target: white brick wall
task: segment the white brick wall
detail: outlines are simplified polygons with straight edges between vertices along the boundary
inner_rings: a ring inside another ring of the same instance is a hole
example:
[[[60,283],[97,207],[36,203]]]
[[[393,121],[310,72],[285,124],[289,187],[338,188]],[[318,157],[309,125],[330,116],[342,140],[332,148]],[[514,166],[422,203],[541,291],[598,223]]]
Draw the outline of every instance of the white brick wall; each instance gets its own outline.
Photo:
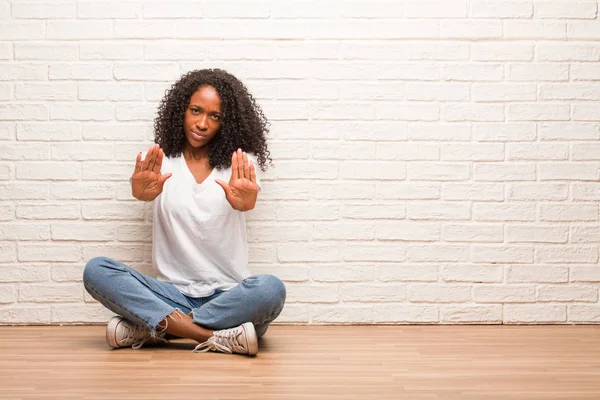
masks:
[[[275,273],[288,284],[288,303],[279,321],[294,323],[600,323],[600,243],[600,25],[598,0],[336,0],[166,1],[0,0],[0,324],[101,322],[111,315],[84,292],[80,276],[87,259],[100,254],[117,258],[144,272],[150,271],[151,207],[132,198],[127,183],[137,152],[148,148],[153,139],[152,122],[158,101],[169,84],[191,68],[223,67],[240,77],[259,100],[272,124],[270,146],[276,167],[267,174],[257,209],[248,214],[251,267],[255,273]]]

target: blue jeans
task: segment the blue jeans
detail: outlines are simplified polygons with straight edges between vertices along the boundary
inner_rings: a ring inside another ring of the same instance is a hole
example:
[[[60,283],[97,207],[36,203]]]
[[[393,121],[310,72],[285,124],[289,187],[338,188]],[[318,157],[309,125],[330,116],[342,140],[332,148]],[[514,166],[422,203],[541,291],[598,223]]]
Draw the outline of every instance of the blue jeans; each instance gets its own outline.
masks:
[[[140,273],[124,264],[106,257],[96,257],[89,261],[84,269],[83,278],[84,286],[91,296],[112,311],[137,325],[145,325],[153,334],[161,321],[178,309],[188,314],[192,311],[194,323],[211,330],[218,330],[232,328],[247,322],[253,322],[258,337],[264,336],[269,324],[278,317],[284,306],[286,291],[284,284],[276,277],[271,275],[257,275],[246,278],[235,287],[226,291],[217,291],[209,297],[195,298],[184,295],[172,284],[160,281]]]

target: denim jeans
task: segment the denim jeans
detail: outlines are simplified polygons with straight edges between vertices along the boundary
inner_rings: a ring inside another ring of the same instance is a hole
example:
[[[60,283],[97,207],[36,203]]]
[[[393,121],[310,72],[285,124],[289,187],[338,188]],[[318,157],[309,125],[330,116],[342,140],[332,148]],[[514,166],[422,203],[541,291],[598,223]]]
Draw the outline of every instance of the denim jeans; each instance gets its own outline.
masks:
[[[225,291],[217,291],[209,297],[195,298],[184,295],[172,284],[160,281],[140,273],[120,262],[104,257],[96,257],[89,261],[84,269],[83,280],[85,288],[93,297],[110,310],[137,325],[144,325],[154,334],[159,323],[169,315],[178,309],[188,314],[192,311],[194,323],[211,330],[218,330],[232,328],[247,322],[253,322],[258,337],[263,336],[271,322],[277,318],[284,306],[286,291],[284,284],[276,277],[271,275],[259,275],[248,277],[232,289]]]

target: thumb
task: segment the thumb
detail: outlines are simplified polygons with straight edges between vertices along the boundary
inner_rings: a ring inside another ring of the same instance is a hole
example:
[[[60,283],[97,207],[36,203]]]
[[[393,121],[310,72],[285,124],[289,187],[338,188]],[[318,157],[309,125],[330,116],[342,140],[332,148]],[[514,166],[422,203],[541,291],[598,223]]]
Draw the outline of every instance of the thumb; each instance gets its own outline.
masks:
[[[230,196],[231,190],[228,184],[221,180],[217,179],[214,181],[221,186],[225,192],[226,197]]]
[[[158,183],[161,189],[168,178],[169,179],[172,175],[172,173],[168,173],[168,174],[161,175],[158,180]]]

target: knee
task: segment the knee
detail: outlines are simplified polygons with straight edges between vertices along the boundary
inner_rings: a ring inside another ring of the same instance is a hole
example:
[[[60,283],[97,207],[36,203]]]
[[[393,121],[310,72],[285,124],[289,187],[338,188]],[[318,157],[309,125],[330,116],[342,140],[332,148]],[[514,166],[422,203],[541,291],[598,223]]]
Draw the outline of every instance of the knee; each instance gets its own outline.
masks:
[[[106,257],[96,257],[87,262],[83,272],[83,282],[89,285],[93,285],[99,281],[102,277],[105,272],[105,266],[109,264],[110,259]]]
[[[260,293],[267,296],[271,302],[277,305],[282,305],[285,303],[286,295],[286,288],[284,283],[280,279],[273,275],[266,274],[255,276],[258,280],[260,288]]]

